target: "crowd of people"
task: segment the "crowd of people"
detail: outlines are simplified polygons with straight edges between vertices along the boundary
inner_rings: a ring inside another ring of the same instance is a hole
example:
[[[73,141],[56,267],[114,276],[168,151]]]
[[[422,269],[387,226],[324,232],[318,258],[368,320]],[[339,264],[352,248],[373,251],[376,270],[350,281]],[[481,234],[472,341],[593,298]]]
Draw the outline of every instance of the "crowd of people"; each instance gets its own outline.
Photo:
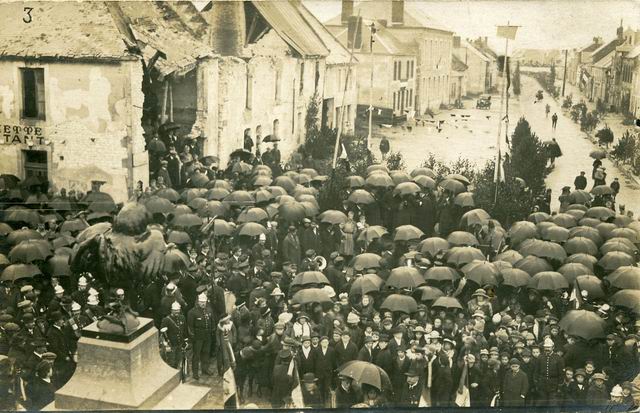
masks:
[[[321,210],[318,197],[328,178],[307,167],[282,172],[281,163],[266,165],[247,150],[238,150],[225,170],[217,169],[217,160],[201,158],[188,141],[180,142],[166,130],[167,155],[158,158],[154,187],[138,189],[127,205],[117,205],[97,186],[87,194],[54,194],[50,200],[6,209],[0,228],[0,381],[2,409],[42,409],[54,401],[54,393],[72,377],[77,363],[77,344],[85,326],[128,308],[143,317],[152,318],[160,333],[159,350],[167,364],[183,371],[183,380],[198,381],[233,370],[238,403],[256,400],[268,407],[432,406],[605,406],[618,412],[637,408],[640,365],[640,270],[637,265],[639,223],[612,208],[613,191],[587,192],[584,172],[561,198],[560,212],[536,210],[507,228],[475,206],[469,180],[456,174],[438,179],[432,170],[390,171],[383,165],[370,165],[366,176],[349,175],[340,194],[340,209]],[[140,284],[115,285],[100,274],[100,252],[92,256],[96,266],[84,268],[85,243],[93,237],[108,237],[129,207],[144,210],[144,230],[160,232],[172,255],[182,258],[182,265],[162,268],[155,277]],[[179,162],[174,147],[183,147]]]

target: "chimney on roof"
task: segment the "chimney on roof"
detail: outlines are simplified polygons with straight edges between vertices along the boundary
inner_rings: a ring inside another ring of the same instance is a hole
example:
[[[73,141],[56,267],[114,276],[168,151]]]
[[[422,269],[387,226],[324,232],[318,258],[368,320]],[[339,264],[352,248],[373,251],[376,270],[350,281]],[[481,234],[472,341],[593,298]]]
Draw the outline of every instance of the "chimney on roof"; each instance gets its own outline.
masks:
[[[600,45],[602,42],[602,38],[600,37],[593,37],[593,41],[596,45]]]
[[[391,18],[392,25],[404,25],[404,0],[393,0],[392,3],[392,20]]]
[[[240,56],[245,45],[246,39],[245,2],[239,1],[215,1],[210,9],[201,13],[206,20],[209,26],[209,42],[214,51],[223,56]]]
[[[348,24],[349,20],[349,19],[353,14],[354,4],[354,0],[342,0],[341,22],[344,25]]]
[[[455,48],[459,48],[461,44],[461,40],[460,36],[453,36],[453,47]]]

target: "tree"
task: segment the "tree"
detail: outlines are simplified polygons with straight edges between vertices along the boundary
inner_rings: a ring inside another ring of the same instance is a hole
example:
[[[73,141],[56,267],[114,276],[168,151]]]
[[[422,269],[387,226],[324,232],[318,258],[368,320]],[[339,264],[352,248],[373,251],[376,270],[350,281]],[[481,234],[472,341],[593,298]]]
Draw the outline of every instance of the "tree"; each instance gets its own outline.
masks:
[[[608,148],[609,144],[612,143],[614,139],[614,135],[612,130],[607,126],[605,126],[605,127],[599,130],[598,131],[595,136],[598,138],[599,142],[600,145],[604,145]]]
[[[551,64],[550,71],[547,78],[547,82],[548,86],[547,89],[550,93],[551,92],[555,90],[555,86],[556,74],[555,64]]]
[[[540,141],[532,131],[529,124],[524,117],[519,120],[513,133],[511,141],[511,151],[505,163],[505,175],[508,177],[518,177],[523,179],[534,194],[542,192],[546,175],[546,170],[547,158],[546,153]]]
[[[520,95],[521,90],[520,71],[520,62],[517,62],[516,68],[513,77],[513,91],[515,95]]]

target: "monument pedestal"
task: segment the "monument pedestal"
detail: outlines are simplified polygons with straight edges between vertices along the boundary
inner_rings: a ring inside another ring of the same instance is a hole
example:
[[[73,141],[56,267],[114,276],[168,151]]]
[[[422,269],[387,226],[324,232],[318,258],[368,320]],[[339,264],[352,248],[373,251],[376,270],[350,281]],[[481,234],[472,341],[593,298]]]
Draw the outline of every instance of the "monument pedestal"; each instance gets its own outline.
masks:
[[[197,407],[200,402],[204,400],[210,389],[206,387],[187,385],[180,382],[180,372],[170,367],[161,359],[159,351],[158,330],[154,327],[152,319],[140,318],[140,326],[128,335],[103,333],[97,327],[97,321],[83,329],[82,336],[78,342],[78,361],[76,370],[72,378],[60,389],[56,392],[53,409],[70,410],[149,409],[171,406],[175,409],[189,409]]]

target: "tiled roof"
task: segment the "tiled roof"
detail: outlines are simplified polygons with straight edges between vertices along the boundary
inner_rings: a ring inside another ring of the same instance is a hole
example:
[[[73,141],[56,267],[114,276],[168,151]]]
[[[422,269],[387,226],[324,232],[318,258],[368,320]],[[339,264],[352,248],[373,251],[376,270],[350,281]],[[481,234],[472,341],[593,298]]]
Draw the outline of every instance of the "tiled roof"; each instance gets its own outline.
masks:
[[[611,66],[615,52],[613,51],[612,51],[599,60],[593,64],[594,67],[599,68],[607,68],[611,67]]]
[[[278,34],[283,40],[304,57],[325,57],[329,55],[329,51],[320,38],[307,22],[295,5],[288,1],[264,1],[254,0],[252,3],[267,22]]]
[[[122,35],[118,29],[108,8],[103,1],[70,2],[58,2],[41,1],[29,3],[29,7],[33,7],[31,14],[33,23],[23,23],[25,2],[7,2],[0,4],[0,56],[15,57],[42,57],[102,60],[120,60],[132,58]]]

